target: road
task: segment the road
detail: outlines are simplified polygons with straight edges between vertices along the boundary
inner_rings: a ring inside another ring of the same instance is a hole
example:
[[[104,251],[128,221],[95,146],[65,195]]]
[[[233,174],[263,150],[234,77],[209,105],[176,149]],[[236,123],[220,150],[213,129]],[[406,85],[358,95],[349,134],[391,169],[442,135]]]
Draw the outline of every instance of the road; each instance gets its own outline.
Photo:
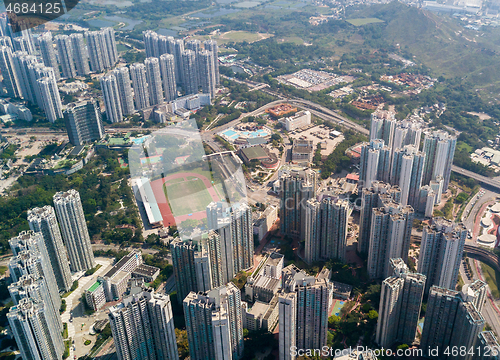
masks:
[[[495,179],[489,178],[475,173],[465,169],[459,167],[455,165],[452,165],[452,171],[459,174],[472,178],[476,180],[482,184],[483,186],[487,186],[500,191],[500,181]]]

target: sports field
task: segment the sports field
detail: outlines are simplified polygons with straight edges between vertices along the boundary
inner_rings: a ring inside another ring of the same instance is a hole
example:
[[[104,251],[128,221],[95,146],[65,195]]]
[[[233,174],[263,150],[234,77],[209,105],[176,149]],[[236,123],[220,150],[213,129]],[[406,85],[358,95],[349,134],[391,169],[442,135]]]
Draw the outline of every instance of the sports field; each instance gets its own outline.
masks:
[[[334,315],[336,316],[340,316],[340,312],[345,303],[345,301],[341,300],[334,300],[333,310],[331,311],[330,316]]]
[[[355,18],[357,19],[352,19],[346,20],[346,21],[355,26],[361,26],[373,23],[379,23],[384,22],[384,21],[377,18]]]
[[[205,185],[201,179],[195,178],[196,179],[187,180],[180,182],[170,184],[167,182],[165,186],[166,195],[172,210],[174,216],[190,214],[206,210],[207,205],[212,201],[212,199]]]

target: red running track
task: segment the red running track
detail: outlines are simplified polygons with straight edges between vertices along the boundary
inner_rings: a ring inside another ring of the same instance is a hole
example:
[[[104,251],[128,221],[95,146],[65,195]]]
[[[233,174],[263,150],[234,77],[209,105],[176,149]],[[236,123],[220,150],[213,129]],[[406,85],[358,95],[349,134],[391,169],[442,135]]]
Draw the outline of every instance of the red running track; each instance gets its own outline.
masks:
[[[174,174],[151,182],[151,186],[157,203],[163,218],[163,226],[171,226],[188,219],[195,219],[199,220],[205,218],[205,211],[194,213],[190,216],[186,214],[175,217],[174,216],[166,198],[163,185],[170,180],[181,178],[185,180],[189,176],[199,178],[203,182],[213,201],[218,201],[220,200],[215,189],[209,179],[205,176],[195,173],[181,173],[177,174]]]

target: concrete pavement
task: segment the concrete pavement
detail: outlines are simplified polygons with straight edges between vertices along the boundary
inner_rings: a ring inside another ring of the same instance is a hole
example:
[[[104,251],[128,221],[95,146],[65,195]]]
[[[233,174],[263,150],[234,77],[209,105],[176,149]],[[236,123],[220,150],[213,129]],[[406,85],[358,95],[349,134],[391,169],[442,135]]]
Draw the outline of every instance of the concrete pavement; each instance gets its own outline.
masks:
[[[79,300],[83,293],[85,289],[87,289],[90,284],[97,279],[97,277],[105,273],[112,264],[114,260],[105,258],[97,258],[96,263],[102,266],[92,275],[88,276],[84,276],[78,279],[79,284],[77,289],[71,293],[68,297],[64,298],[66,305],[66,311],[61,315],[61,319],[63,323],[67,323],[68,333],[68,339],[75,339],[76,332],[75,328],[74,323],[69,321],[72,312],[75,307],[79,305]],[[71,346],[70,351],[70,359],[74,358],[73,346]],[[78,345],[75,340],[75,346],[84,346],[83,343]]]

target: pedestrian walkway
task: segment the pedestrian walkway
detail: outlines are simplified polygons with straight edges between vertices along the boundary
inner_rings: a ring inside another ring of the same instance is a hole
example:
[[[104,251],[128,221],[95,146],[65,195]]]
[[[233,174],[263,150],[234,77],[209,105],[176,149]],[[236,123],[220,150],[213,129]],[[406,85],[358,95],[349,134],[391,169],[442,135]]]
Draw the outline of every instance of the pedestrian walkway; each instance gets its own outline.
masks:
[[[86,276],[81,277],[78,281],[78,288],[74,291],[67,297],[63,299],[66,303],[66,311],[61,315],[61,319],[63,323],[67,323],[68,335],[68,339],[74,339],[75,333],[75,328],[72,322],[69,321],[73,307],[73,302],[78,302],[82,295],[84,291],[92,281],[93,281],[99,276],[103,274],[107,271],[109,266],[113,264],[113,259],[96,259],[96,263],[101,266],[94,274],[84,277]],[[74,358],[73,351],[73,345],[70,348],[70,359]]]

